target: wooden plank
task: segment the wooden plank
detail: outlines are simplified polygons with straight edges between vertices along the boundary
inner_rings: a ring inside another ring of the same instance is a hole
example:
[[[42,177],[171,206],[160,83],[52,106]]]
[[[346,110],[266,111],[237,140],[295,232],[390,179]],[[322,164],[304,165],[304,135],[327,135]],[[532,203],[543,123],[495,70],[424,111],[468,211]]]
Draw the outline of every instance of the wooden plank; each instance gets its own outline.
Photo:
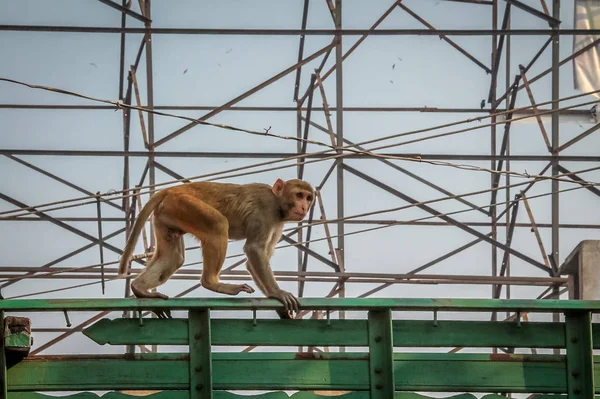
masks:
[[[507,311],[512,312],[521,311],[547,313],[563,312],[571,310],[585,310],[600,314],[600,301],[593,300],[523,299],[481,299],[470,298],[466,299],[426,298],[301,298],[301,310],[328,310],[362,311],[392,309],[398,311],[435,311],[472,312]],[[0,302],[0,310],[21,312],[77,310],[96,311],[108,310],[112,311],[133,310],[164,309],[178,310],[207,309],[218,311],[233,310],[282,310],[282,305],[278,300],[263,298],[246,299],[242,298],[171,298],[167,301],[159,299],[100,298],[102,299],[20,299],[4,300]]]
[[[565,348],[564,323],[536,322],[523,322],[519,325],[513,321],[438,321],[436,326],[433,321],[421,320],[396,320],[392,322],[394,347],[515,347],[538,348]],[[291,346],[368,346],[367,320],[330,320],[329,326],[326,320],[311,319],[293,320],[280,320],[274,319],[258,320],[255,326],[251,320],[231,319],[211,319],[212,345],[248,346],[252,345]],[[103,319],[83,331],[85,335],[101,345],[108,343],[114,345],[142,344],[147,345],[188,345],[188,323],[186,319],[145,319],[141,327],[136,319],[113,319]],[[593,330],[597,349],[600,347],[600,325],[594,325]]]
[[[566,361],[564,356],[551,355],[427,354],[397,353],[393,355],[396,390],[439,392],[457,391],[470,392],[529,392],[562,393],[566,392]],[[185,354],[153,354],[128,356],[132,359],[117,358],[89,359],[72,357],[36,357],[36,360],[26,359],[8,370],[8,391],[62,391],[126,389],[189,389],[189,356]],[[298,390],[324,389],[329,390],[356,390],[367,391],[369,387],[369,366],[367,353],[213,353],[213,390],[233,389]],[[599,373],[598,362],[593,372]]]

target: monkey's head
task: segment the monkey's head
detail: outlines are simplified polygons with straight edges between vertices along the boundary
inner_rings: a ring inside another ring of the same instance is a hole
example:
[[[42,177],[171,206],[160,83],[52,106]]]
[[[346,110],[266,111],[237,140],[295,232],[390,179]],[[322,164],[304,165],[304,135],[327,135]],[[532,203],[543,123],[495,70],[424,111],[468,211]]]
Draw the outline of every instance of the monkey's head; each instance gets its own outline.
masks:
[[[308,183],[302,180],[296,179],[285,181],[279,179],[272,185],[272,191],[280,201],[282,216],[285,221],[303,221],[314,202],[315,195],[313,187]]]

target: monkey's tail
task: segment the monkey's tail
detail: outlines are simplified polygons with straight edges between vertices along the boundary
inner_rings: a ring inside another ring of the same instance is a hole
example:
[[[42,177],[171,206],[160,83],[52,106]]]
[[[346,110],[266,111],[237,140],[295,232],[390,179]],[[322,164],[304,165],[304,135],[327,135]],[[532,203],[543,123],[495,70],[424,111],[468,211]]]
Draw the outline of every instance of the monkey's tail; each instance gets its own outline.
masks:
[[[119,276],[125,275],[127,265],[131,258],[137,241],[137,239],[141,232],[145,223],[150,216],[154,209],[164,198],[167,194],[167,189],[154,194],[140,211],[134,225],[121,257],[118,272]]]

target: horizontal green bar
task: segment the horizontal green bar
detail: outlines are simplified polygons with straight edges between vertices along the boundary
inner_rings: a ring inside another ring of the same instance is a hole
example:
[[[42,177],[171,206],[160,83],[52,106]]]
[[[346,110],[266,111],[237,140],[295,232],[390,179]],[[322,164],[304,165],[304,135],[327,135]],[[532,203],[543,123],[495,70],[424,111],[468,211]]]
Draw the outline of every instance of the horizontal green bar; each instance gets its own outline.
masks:
[[[280,320],[276,319],[258,320],[255,326],[251,320],[229,319],[211,319],[212,345],[269,345],[282,346],[315,345],[356,346],[366,345],[367,341],[366,320],[332,320],[329,326],[326,320],[305,319],[297,320]],[[83,331],[85,335],[99,344],[124,345],[132,344],[181,345],[188,345],[188,324],[187,319],[145,319],[141,327],[137,319],[118,319],[102,319]]]
[[[348,310],[363,311],[383,309],[410,311],[473,311],[477,312],[494,311],[562,312],[570,310],[587,310],[593,312],[600,312],[600,301],[592,300],[555,300],[547,299],[541,300],[501,299],[476,299],[388,298],[302,298],[300,301],[302,310]],[[112,310],[116,311],[127,310],[169,309],[174,310],[207,309],[220,310],[269,310],[282,309],[282,304],[276,300],[263,298],[246,299],[242,298],[172,298],[167,300],[157,299],[107,299],[30,299],[0,300],[0,310],[25,312],[34,311],[47,311],[78,310],[95,311]]]
[[[514,347],[537,348],[565,348],[564,323],[536,322],[524,322],[519,325],[515,322],[469,321],[439,321],[435,325],[433,321],[417,320],[397,320],[392,322],[394,347]],[[268,319],[257,320],[256,325],[251,320],[233,319],[211,319],[212,345],[297,346],[302,345],[343,346],[368,346],[366,320],[318,320],[313,319],[291,320]],[[140,327],[138,319],[117,319],[102,319],[83,331],[85,335],[99,344],[124,345],[134,344],[157,345],[188,345],[188,319],[145,319]],[[595,348],[600,348],[600,325],[593,325]]]
[[[70,395],[61,396],[57,399],[135,399],[134,398],[138,399],[141,397],[119,392],[111,391],[101,396],[91,392],[82,392]],[[189,399],[189,390],[168,390],[155,393],[148,396],[142,396],[142,398],[155,399]],[[35,392],[8,392],[8,399],[56,399],[58,397]],[[215,399],[231,399],[227,394],[227,396],[219,397],[219,395],[215,395]]]
[[[300,391],[288,396],[286,392],[279,391],[260,394],[246,395],[235,394],[227,391],[214,391],[213,395],[215,399],[319,399],[323,399],[325,396],[309,391]],[[90,392],[85,392],[59,397],[62,399],[127,399],[139,398],[139,396],[134,396],[119,392],[112,391],[100,396]],[[150,399],[189,399],[189,391],[185,390],[177,391],[163,391],[142,397]],[[31,392],[10,392],[7,399],[56,399],[56,396],[52,396]],[[433,397],[409,392],[397,392],[394,393],[394,399],[434,399]],[[369,399],[369,392],[361,391],[353,391],[335,397],[341,399]],[[540,394],[529,397],[532,399],[567,399],[567,395],[550,395]],[[459,394],[440,399],[476,399],[475,395],[469,394]],[[504,399],[507,397],[494,394],[483,395],[482,399]]]
[[[56,391],[140,389],[189,389],[189,357],[183,353],[178,360],[173,355],[161,360],[159,355],[153,358],[129,360],[105,358],[101,360],[93,359],[74,359],[70,357],[63,359],[52,357],[47,360],[24,360],[10,369],[7,377],[9,391],[38,391],[43,390]],[[312,360],[276,359],[261,359],[262,356],[234,356],[215,353],[213,357],[213,389],[352,389],[363,390],[368,387],[367,361],[363,355],[363,360],[348,359],[316,361]]]
[[[556,355],[429,354],[412,354],[394,354],[394,375],[396,389],[405,391],[452,392],[520,392],[564,393],[566,389],[565,357]],[[143,356],[88,358],[74,356],[64,357],[51,356],[26,359],[8,370],[8,391],[63,391],[139,389],[189,389],[189,358],[187,354],[155,354],[151,356]],[[233,389],[298,390],[318,389],[325,390],[369,390],[368,353],[213,353],[213,386],[215,390]],[[596,375],[600,374],[597,363],[595,369]]]

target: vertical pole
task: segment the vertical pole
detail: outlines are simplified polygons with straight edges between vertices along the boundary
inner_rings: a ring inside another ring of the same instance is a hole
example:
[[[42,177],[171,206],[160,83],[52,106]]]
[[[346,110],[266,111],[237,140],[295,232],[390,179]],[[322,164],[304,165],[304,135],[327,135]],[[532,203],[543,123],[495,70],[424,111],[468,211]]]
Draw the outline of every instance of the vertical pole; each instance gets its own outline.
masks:
[[[559,105],[557,101],[559,98],[559,68],[560,56],[559,35],[555,34],[552,41],[552,101],[551,127],[552,141],[552,158],[551,165],[552,176],[556,176],[560,173],[558,160],[559,134],[559,118],[558,111]],[[559,264],[559,183],[555,178],[551,182],[551,189],[552,191],[551,200],[552,248],[552,254],[555,266]],[[552,10],[554,18],[560,19],[560,0],[553,0],[553,5]],[[558,299],[559,287],[553,286],[553,293],[557,296],[554,298]],[[560,321],[558,313],[553,313],[553,319],[554,323]],[[558,24],[551,27],[555,32],[558,28]],[[555,348],[554,353],[559,354],[559,350]]]
[[[104,263],[103,241],[102,224],[102,220],[100,196],[100,192],[97,192],[96,205],[97,203],[97,225],[99,245],[99,250],[101,273],[101,278],[102,294],[105,294],[105,286]]]
[[[202,310],[198,311],[190,311],[188,318],[189,352],[190,391],[190,399],[212,399],[213,394],[212,381],[211,337],[210,314],[210,310]]]
[[[496,81],[498,80],[493,78],[497,75],[497,71],[492,71],[492,79],[490,91],[491,113],[492,113],[491,122],[491,147],[490,151],[492,156],[496,154],[496,117],[492,114],[496,114]],[[497,240],[497,208],[495,204],[497,201],[497,190],[491,193],[492,202],[490,210],[492,240]],[[491,272],[492,276],[497,276],[497,246],[491,245]],[[492,68],[500,63],[496,63],[498,39],[496,34],[492,35]],[[492,26],[495,31],[497,28],[498,6],[498,1],[494,0],[492,7]],[[491,187],[495,188],[495,177],[492,173],[490,177],[491,181]],[[497,285],[492,285],[492,298],[495,298],[495,293],[497,290]],[[492,158],[490,168],[496,170],[496,161]],[[493,311],[492,316],[493,321],[497,320],[497,314]],[[496,353],[497,349],[493,347],[493,352]]]
[[[370,399],[390,399],[394,398],[395,385],[394,378],[393,355],[393,345],[392,314],[391,309],[380,311],[369,311],[368,316],[369,354],[370,394]]]
[[[146,42],[145,46],[146,50],[146,69],[147,91],[147,108],[153,111],[153,78],[152,55],[152,39],[150,30],[151,26],[151,22],[145,22],[146,34]],[[149,153],[149,183],[151,186],[149,190],[149,195],[152,196],[154,192],[155,176],[154,151],[154,116],[152,113],[148,113],[148,139],[149,143],[148,147]],[[145,16],[151,21],[151,0],[145,0],[146,10]],[[152,224],[150,224],[150,243],[152,249],[155,245],[154,233]]]
[[[123,95],[124,82],[124,71],[125,67],[124,63],[125,57],[126,33],[124,30],[121,32],[120,43],[120,60],[119,83],[119,87],[118,98],[122,101],[124,94]],[[126,25],[127,17],[124,11],[121,14],[121,28],[125,29]],[[122,6],[126,8],[126,0],[122,0]]]
[[[567,364],[567,379],[568,399],[585,398],[594,398],[594,371],[592,337],[591,312],[579,311],[566,313],[565,322],[566,320],[565,328]]]
[[[302,124],[302,111],[300,103],[296,101],[297,107],[297,136],[299,139],[303,137]],[[298,247],[297,252],[297,268],[298,272],[303,272],[303,256],[305,255]],[[300,164],[305,160],[298,158],[297,173],[298,178],[301,178],[304,166]],[[300,298],[303,294],[303,282],[300,278],[297,283],[297,293]],[[302,153],[305,147],[304,143],[299,140],[297,143],[297,152],[298,154]],[[297,72],[297,79],[295,89],[295,98],[297,101],[297,93],[300,77],[300,68]],[[302,242],[303,238],[302,229],[298,229],[297,242]],[[300,344],[297,349],[299,353],[303,351],[303,348]],[[310,229],[307,236],[307,240],[310,239]],[[314,205],[311,211],[311,216],[314,211]],[[301,43],[302,48],[304,42],[302,38]],[[306,0],[305,7],[309,1]],[[302,224],[298,224],[299,228]]]
[[[153,111],[153,73],[152,50],[152,39],[150,31],[151,26],[151,22],[146,22],[144,26],[148,29],[146,32],[146,68],[147,90],[147,108]],[[155,177],[155,158],[154,154],[155,148],[154,123],[154,114],[148,112],[148,137],[149,143],[148,147],[149,153],[149,157],[148,161],[149,167],[149,182],[150,186],[149,193],[149,198],[153,195],[155,191],[154,185],[156,184]],[[150,223],[150,245],[153,251],[156,247],[153,224]],[[146,0],[146,16],[150,21],[151,17],[151,0]],[[157,351],[157,346],[153,344],[152,349],[153,353]],[[155,316],[153,313],[152,315],[153,319]]]
[[[7,399],[7,371],[6,362],[5,339],[4,316],[5,316],[4,311],[0,311],[0,329],[1,327],[0,336],[0,399]]]
[[[506,235],[506,239],[508,242],[509,235],[509,231],[508,227],[511,222],[509,209],[510,205],[511,191],[509,187],[510,185],[510,174],[506,174],[505,179],[507,187],[505,191],[505,218],[507,227],[505,231]],[[511,35],[506,35],[505,39],[506,71],[506,91],[508,91],[511,78],[511,70],[510,66],[511,60]],[[510,129],[506,133],[506,142],[505,153],[509,158],[510,154]],[[510,277],[510,255],[506,260],[506,276]],[[506,298],[510,300],[511,292],[511,284],[506,284]],[[509,13],[507,17],[507,23],[506,28],[510,30],[511,24],[511,13]],[[510,170],[510,160],[508,157],[505,162],[506,170]],[[506,312],[506,317],[510,317],[510,312]],[[506,103],[508,108],[509,103],[507,99]]]
[[[336,143],[338,147],[343,147],[343,85],[342,64],[343,60],[342,45],[342,36],[340,32],[342,28],[342,0],[336,0],[335,14],[336,40],[337,38],[336,49]],[[337,218],[341,220],[344,216],[344,176],[343,161],[340,157],[337,161]],[[338,236],[337,241],[338,253],[338,262],[345,265],[344,236],[344,221],[338,221],[337,226],[337,232]],[[345,290],[344,283],[340,282],[339,297],[345,297]],[[339,312],[339,319],[345,319],[345,312]],[[338,155],[342,153],[342,150],[337,150]],[[345,351],[345,348],[340,348],[340,351]]]
[[[301,105],[297,102],[297,136],[300,140],[302,137],[302,114]],[[303,253],[298,247],[297,252],[297,268],[299,272],[302,272],[302,267]],[[300,179],[303,168],[300,164],[301,160],[302,159],[298,158],[297,173],[298,178]],[[299,140],[297,143],[297,152],[298,154],[302,153],[303,143]],[[301,282],[299,278],[297,285],[298,296],[301,296]],[[298,234],[297,241],[302,242],[301,230],[298,230]],[[299,347],[298,351],[301,352],[301,347]],[[299,76],[297,80],[299,81]]]
[[[131,112],[129,108],[125,107],[123,110],[123,151],[128,152],[130,148],[130,142]],[[123,158],[123,191],[129,189],[130,183],[129,174],[129,156],[125,155]],[[128,86],[124,100],[124,104],[131,105],[131,97],[132,75],[130,71],[128,74]],[[129,200],[126,196],[126,191],[123,194],[123,201],[122,206],[126,215],[129,211]]]

